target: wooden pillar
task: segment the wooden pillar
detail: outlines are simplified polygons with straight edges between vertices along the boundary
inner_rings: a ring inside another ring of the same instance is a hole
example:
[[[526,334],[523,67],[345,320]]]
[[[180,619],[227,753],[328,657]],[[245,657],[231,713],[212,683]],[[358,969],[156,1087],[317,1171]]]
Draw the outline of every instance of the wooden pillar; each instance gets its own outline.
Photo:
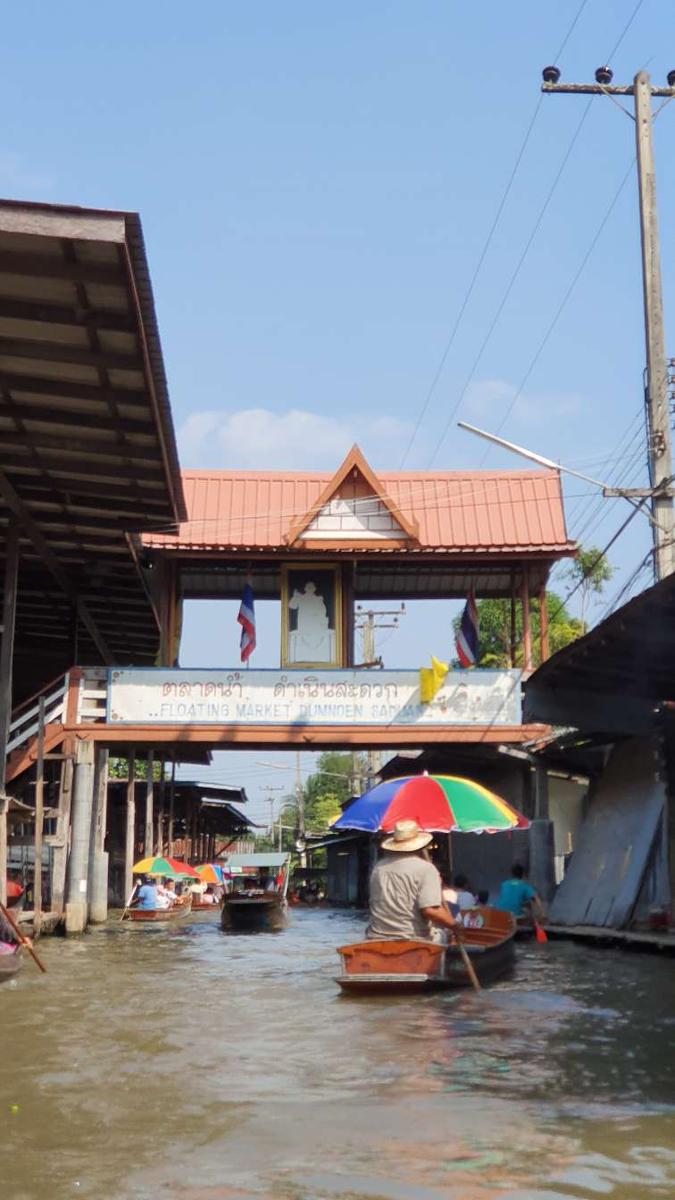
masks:
[[[69,738],[63,745],[63,752],[66,757],[62,763],[60,776],[56,835],[53,847],[52,868],[51,903],[52,911],[62,917],[65,903],[65,884],[72,800],[73,776],[74,742]]]
[[[517,664],[517,592],[515,579],[515,575],[512,575],[511,595],[510,606],[510,664],[513,669]]]
[[[125,901],[128,902],[133,889],[133,874],[132,869],[135,858],[135,850],[136,844],[135,837],[136,817],[135,794],[135,769],[136,761],[134,748],[128,750],[128,775],[126,793],[126,826],[125,849],[124,886]]]
[[[95,754],[94,789],[94,802],[92,826],[92,840],[89,867],[89,918],[92,923],[102,923],[107,919],[108,907],[108,855],[105,849],[107,818],[108,763],[109,753],[107,749],[97,748]]]
[[[10,517],[6,541],[2,621],[2,632],[0,640],[0,901],[5,905],[7,900],[7,798],[5,793],[7,748],[12,708],[12,677],[19,561],[19,529],[17,520]]]
[[[191,821],[190,842],[189,853],[186,848],[186,859],[194,859],[198,853],[197,846],[198,805],[200,801],[194,796],[191,801]]]
[[[160,774],[158,790],[159,794],[159,805],[157,817],[156,853],[159,855],[164,855],[164,829],[165,807],[166,782],[165,777],[165,763],[163,758],[160,763]]]
[[[36,939],[40,935],[42,919],[42,866],[44,815],[44,750],[45,702],[42,695],[39,700],[35,794],[34,843],[33,900],[34,917],[33,922],[33,935]]]
[[[543,584],[539,593],[540,619],[540,647],[541,663],[547,660],[550,655],[549,642],[549,625],[546,589]]]
[[[153,818],[154,796],[154,751],[150,750],[147,755],[147,770],[146,795],[144,845],[144,856],[151,856],[153,853]]]
[[[523,572],[521,596],[522,610],[522,633],[523,655],[523,668],[528,671],[532,670],[532,644],[531,621],[529,586],[529,569],[524,565]]]
[[[168,851],[169,857],[173,857],[174,841],[174,825],[175,803],[175,776],[176,770],[175,753],[172,763],[171,779],[169,786],[169,804],[168,827],[167,835],[168,841]]]

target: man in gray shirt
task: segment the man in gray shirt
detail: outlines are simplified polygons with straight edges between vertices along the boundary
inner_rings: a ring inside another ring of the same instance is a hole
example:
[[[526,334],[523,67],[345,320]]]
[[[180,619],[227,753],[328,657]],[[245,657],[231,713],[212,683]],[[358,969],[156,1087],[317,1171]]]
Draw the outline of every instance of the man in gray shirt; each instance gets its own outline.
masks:
[[[439,926],[452,930],[457,923],[442,902],[442,884],[438,871],[422,852],[432,840],[432,834],[421,831],[416,821],[404,820],[396,823],[394,833],[382,843],[383,856],[374,867],[370,880],[370,922],[365,936],[370,939],[432,939],[432,926]]]

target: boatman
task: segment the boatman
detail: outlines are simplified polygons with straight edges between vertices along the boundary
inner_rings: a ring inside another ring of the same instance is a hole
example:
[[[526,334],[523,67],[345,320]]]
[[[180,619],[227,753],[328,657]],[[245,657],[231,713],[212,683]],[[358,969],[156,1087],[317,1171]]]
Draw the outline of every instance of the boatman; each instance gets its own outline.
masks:
[[[425,849],[432,840],[432,834],[422,831],[415,820],[403,820],[396,823],[393,834],[384,840],[381,848],[384,853],[373,869],[370,880],[370,922],[365,934],[368,939],[418,939],[433,940],[434,927],[451,931],[457,930],[457,923],[442,901],[442,882],[438,871],[429,859]]]

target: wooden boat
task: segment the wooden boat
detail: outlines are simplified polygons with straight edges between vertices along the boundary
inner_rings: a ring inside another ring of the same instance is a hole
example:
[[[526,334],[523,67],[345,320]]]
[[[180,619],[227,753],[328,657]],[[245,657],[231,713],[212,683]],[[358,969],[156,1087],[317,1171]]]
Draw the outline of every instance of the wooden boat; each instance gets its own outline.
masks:
[[[181,898],[169,908],[153,909],[144,909],[136,907],[127,908],[123,914],[122,920],[127,920],[142,923],[149,923],[172,922],[188,915],[192,907],[192,897],[189,895]]]
[[[372,994],[380,993],[397,994],[471,986],[459,949],[453,944],[444,945],[420,939],[396,940],[368,940],[338,948],[342,960],[342,973],[336,981],[344,992]],[[480,982],[488,984],[506,973],[513,967],[514,953],[515,919],[509,914],[485,905],[462,913],[463,943]]]
[[[221,928],[226,932],[278,932],[288,925],[288,910],[287,893],[289,874],[290,856],[286,853],[275,853],[231,855],[224,864],[224,871],[233,881],[233,890],[223,896],[221,915]],[[274,877],[274,891],[265,885],[265,880],[271,881]],[[244,883],[251,885],[245,889],[237,886]]]
[[[215,903],[206,903],[197,899],[193,895],[192,902],[192,911],[210,911],[216,913],[220,911],[221,904],[220,900]]]
[[[21,947],[17,946],[13,952],[0,954],[0,984],[13,978],[21,969],[23,962]]]

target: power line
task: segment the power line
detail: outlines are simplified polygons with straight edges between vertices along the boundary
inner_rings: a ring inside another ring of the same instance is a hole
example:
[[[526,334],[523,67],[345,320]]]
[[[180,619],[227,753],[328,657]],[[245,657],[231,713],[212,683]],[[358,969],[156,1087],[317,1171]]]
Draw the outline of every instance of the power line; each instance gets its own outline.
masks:
[[[482,359],[483,355],[516,283],[531,247],[539,230],[590,110],[593,100],[592,96],[588,101],[572,136],[550,188],[508,283],[462,388],[458,398],[449,415],[428,465],[432,465],[446,437],[457,412],[461,405]]]
[[[544,95],[540,94],[500,200],[492,223],[482,247],[477,263],[459,309],[457,316],[417,418],[414,428],[402,457],[400,466],[403,467],[412,448],[442,374],[447,358],[454,343],[463,318],[511,191],[541,108]],[[589,0],[582,0],[554,59],[559,60]]]
[[[590,244],[555,313],[529,365],[496,430],[497,435],[502,431],[533,372],[589,260],[632,173],[635,162],[633,158],[611,202],[602,219]],[[485,452],[480,464],[482,466],[491,451],[489,447]],[[591,97],[586,106],[586,114],[593,98]]]
[[[611,62],[625,38],[645,0],[639,0],[622,31],[618,39],[606,60],[607,64]]]

